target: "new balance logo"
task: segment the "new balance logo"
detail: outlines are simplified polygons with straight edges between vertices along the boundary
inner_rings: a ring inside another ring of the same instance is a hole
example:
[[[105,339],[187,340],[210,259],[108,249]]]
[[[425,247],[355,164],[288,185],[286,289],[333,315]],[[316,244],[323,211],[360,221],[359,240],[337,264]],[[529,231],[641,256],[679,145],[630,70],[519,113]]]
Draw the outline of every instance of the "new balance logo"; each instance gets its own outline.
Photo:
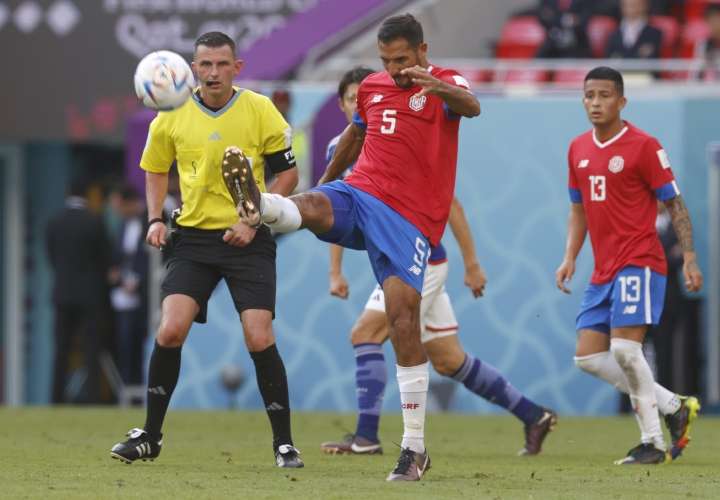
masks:
[[[408,267],[408,271],[412,273],[417,276],[418,276],[422,273],[422,269],[416,265],[414,265],[409,268]]]
[[[221,138],[220,134],[216,131],[212,133],[208,138],[209,141],[220,141],[221,139]]]
[[[421,406],[420,405],[419,403],[402,403],[402,409],[413,409],[411,410],[417,409]]]
[[[374,103],[378,103],[382,100],[384,96],[380,94],[375,94],[372,99],[371,102]]]
[[[163,396],[167,395],[165,390],[162,386],[159,386],[155,387],[148,388],[149,393]]]
[[[278,411],[286,409],[283,406],[276,402],[273,402],[265,408],[268,411]]]
[[[624,309],[623,310],[623,314],[636,314],[638,305],[626,305]]]

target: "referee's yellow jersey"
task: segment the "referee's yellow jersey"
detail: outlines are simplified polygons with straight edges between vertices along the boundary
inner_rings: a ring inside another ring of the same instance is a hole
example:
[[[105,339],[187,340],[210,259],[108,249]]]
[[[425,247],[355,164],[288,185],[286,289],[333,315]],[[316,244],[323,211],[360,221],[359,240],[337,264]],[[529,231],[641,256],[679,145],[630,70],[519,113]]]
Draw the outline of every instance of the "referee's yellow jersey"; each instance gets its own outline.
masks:
[[[139,166],[147,172],[164,173],[169,171],[173,161],[177,161],[183,205],[181,215],[177,221],[180,225],[205,229],[221,229],[230,227],[237,222],[238,218],[233,202],[222,179],[221,166],[225,149],[231,145],[238,146],[250,160],[256,182],[261,191],[266,191],[264,180],[265,156],[285,150],[291,146],[292,135],[290,127],[269,98],[246,89],[234,87],[235,94],[223,108],[215,112],[204,107],[194,94],[185,104],[176,110],[158,113],[151,124],[146,145]]]

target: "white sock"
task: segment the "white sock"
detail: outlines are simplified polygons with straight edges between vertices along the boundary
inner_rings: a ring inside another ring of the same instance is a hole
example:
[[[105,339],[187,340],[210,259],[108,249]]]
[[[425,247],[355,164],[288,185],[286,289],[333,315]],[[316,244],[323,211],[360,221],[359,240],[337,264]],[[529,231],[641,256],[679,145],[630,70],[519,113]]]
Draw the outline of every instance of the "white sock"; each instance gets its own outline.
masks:
[[[270,227],[276,232],[281,233],[291,232],[300,228],[302,221],[302,217],[296,204],[290,199],[278,194],[270,193],[262,193],[260,207],[261,211],[262,221]]]
[[[623,371],[613,355],[608,351],[598,353],[574,358],[576,366],[590,374],[602,379],[609,383],[625,394],[629,394],[629,390],[627,380]],[[681,402],[677,394],[674,393],[657,383],[654,385],[658,408],[663,415],[668,415],[673,414],[680,409]]]
[[[425,453],[424,436],[424,429],[427,395],[429,383],[429,374],[428,361],[423,364],[411,367],[404,367],[396,365],[398,382],[402,406],[404,430],[401,446],[419,453]]]
[[[658,412],[652,371],[644,356],[641,343],[625,339],[612,338],[610,350],[625,374],[631,400],[641,432],[641,443],[653,443],[657,448],[662,450],[666,449]]]

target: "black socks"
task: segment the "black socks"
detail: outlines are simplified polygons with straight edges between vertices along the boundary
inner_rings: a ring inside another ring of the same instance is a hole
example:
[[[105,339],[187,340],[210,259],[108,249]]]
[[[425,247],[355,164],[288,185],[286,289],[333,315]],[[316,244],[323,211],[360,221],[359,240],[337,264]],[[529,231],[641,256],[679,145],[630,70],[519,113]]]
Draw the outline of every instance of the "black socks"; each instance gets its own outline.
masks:
[[[161,440],[161,430],[170,399],[178,381],[181,361],[181,353],[182,347],[162,347],[156,341],[149,364],[147,402],[145,430],[153,440]]]
[[[284,365],[275,344],[264,350],[257,352],[249,352],[255,366],[258,386],[270,421],[273,433],[273,446],[276,451],[279,445],[286,444],[292,445],[290,426],[290,413],[287,378]]]

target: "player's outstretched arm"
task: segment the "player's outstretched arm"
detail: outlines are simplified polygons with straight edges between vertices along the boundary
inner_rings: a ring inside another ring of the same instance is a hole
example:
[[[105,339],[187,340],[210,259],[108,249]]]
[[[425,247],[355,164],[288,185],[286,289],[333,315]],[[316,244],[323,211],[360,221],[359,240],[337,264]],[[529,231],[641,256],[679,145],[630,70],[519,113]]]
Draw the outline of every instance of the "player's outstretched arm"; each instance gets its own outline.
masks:
[[[318,184],[323,184],[337,179],[349,167],[356,161],[360,154],[365,138],[365,130],[351,122],[346,128],[341,135],[333,157],[319,181]]]
[[[404,69],[401,73],[410,76],[413,82],[423,88],[419,95],[433,94],[438,96],[446,103],[450,110],[459,115],[466,117],[472,117],[477,116],[481,113],[480,103],[473,93],[467,89],[447,83],[433,76],[428,69],[418,66]]]
[[[146,172],[146,196],[149,220],[158,219],[162,219],[164,202],[168,191],[168,173],[160,173]],[[149,226],[146,238],[147,243],[152,246],[158,248],[166,244],[166,225],[162,222],[155,222]]]
[[[347,299],[349,295],[349,286],[347,281],[342,272],[342,265],[343,247],[338,245],[330,244],[330,268],[329,272],[330,278],[330,295],[343,299]]]
[[[465,268],[464,283],[471,291],[475,298],[479,297],[483,295],[487,280],[485,273],[479,263],[476,255],[474,242],[470,228],[462,206],[458,199],[454,196],[451,206],[449,218],[449,224],[460,249],[463,259]]]
[[[688,291],[693,292],[699,291],[703,285],[703,276],[699,268],[694,247],[692,225],[688,210],[681,195],[679,195],[663,202],[666,206],[671,217],[672,224],[683,252],[683,272],[685,280],[685,285]]]
[[[575,262],[578,254],[584,242],[587,231],[587,224],[584,209],[582,203],[572,203],[570,213],[568,220],[568,228],[565,253],[563,260],[556,272],[556,286],[563,292],[568,294],[572,292],[566,285],[572,278],[575,272]]]

